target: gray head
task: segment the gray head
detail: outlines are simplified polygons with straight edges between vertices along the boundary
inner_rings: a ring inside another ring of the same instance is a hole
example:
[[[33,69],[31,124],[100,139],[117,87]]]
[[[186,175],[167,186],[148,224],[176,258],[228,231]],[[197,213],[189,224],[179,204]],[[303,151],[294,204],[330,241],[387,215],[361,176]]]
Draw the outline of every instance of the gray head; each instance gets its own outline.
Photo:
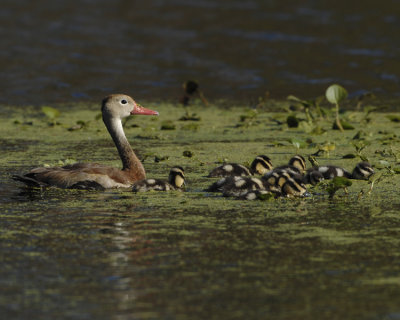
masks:
[[[113,94],[104,98],[102,102],[102,110],[103,120],[108,119],[116,118],[118,119],[122,119],[131,115],[137,114],[148,115],[158,115],[159,112],[148,109],[142,107],[135,102],[130,96],[123,94]]]

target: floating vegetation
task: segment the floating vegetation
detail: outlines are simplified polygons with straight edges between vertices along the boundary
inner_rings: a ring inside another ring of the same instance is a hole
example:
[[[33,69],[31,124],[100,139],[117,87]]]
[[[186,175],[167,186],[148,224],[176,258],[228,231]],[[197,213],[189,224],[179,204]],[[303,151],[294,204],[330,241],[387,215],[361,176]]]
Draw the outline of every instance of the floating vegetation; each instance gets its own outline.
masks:
[[[158,163],[159,162],[165,161],[169,159],[169,156],[167,155],[165,156],[155,155],[154,160],[154,162]]]
[[[184,150],[182,154],[184,157],[191,158],[194,156],[194,152],[193,152],[189,150]]]
[[[339,103],[340,103],[347,98],[348,94],[346,90],[342,87],[340,85],[334,84],[327,88],[326,93],[326,97],[329,102],[335,105],[336,111],[336,118],[335,123],[333,127],[339,129],[343,133],[344,129],[340,120],[339,113]]]
[[[48,106],[42,106],[41,109],[42,113],[43,112],[50,122],[49,125],[52,126],[60,124],[57,120],[60,116],[61,112],[58,110],[52,107]]]
[[[400,123],[400,116],[396,115],[387,115],[386,118],[388,118],[390,121],[398,123],[399,121]]]
[[[170,120],[166,120],[161,123],[160,131],[161,130],[175,130],[176,128],[175,124]]]
[[[201,117],[200,117],[195,113],[190,113],[187,109],[185,113],[185,114],[179,118],[179,121],[201,121]]]
[[[352,185],[352,181],[344,177],[334,177],[333,179],[326,181],[328,182],[321,183],[329,194],[329,198],[333,198],[337,191],[342,190],[344,190],[346,194],[348,193],[348,189],[346,189]]]

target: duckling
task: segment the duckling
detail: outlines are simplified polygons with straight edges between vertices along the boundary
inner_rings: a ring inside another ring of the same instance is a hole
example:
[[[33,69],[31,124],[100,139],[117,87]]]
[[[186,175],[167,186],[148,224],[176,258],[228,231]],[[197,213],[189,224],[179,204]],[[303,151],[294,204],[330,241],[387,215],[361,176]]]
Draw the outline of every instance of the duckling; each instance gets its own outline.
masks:
[[[279,193],[281,192],[281,188],[285,182],[293,176],[298,174],[292,171],[283,169],[274,169],[273,172],[270,172],[265,175],[261,178],[264,183],[264,184],[268,186],[268,190]]]
[[[359,163],[358,163],[352,172],[352,179],[367,180],[374,172],[373,168],[372,167],[368,162],[364,161]]]
[[[327,165],[325,166],[313,167],[306,173],[309,173],[313,171],[317,171],[321,173],[322,174],[324,179],[332,179],[336,177],[344,177],[350,179],[353,175],[345,169],[337,166],[331,165]]]
[[[304,157],[303,157],[300,155],[294,155],[289,161],[287,165],[283,165],[275,168],[275,170],[289,170],[299,174],[301,174],[305,171],[306,167],[306,163]]]
[[[290,159],[287,165],[283,165],[275,168],[264,175],[263,178],[267,180],[272,177],[270,176],[276,176],[274,177],[280,176],[284,173],[286,173],[290,175],[302,174],[304,171],[306,167],[305,159],[300,155],[296,155]]]
[[[239,176],[229,176],[222,178],[212,184],[206,189],[204,189],[204,191],[209,192],[221,192],[224,186],[224,185],[232,183],[241,179],[243,177]]]
[[[262,174],[272,169],[272,164],[270,158],[264,155],[260,155],[255,158],[252,163],[250,169],[240,164],[234,163],[229,163],[219,166],[215,168],[209,173],[208,177],[216,177],[239,176],[248,176],[252,175],[256,173]]]
[[[212,192],[223,192],[227,196],[233,196],[236,194],[243,193],[249,190],[264,189],[265,187],[264,182],[260,179],[252,177],[230,176],[221,179],[215,182],[203,191]]]
[[[303,177],[303,183],[306,184],[310,184],[314,186],[318,184],[320,182],[324,180],[324,176],[323,175],[320,171],[314,170],[308,170],[306,174]]]
[[[241,177],[238,179],[231,179],[227,184],[226,182],[222,188],[223,196],[228,197],[232,196],[235,197],[239,197],[245,194],[249,191],[256,190],[263,190],[267,187],[266,186],[262,180],[257,178],[251,177]]]
[[[297,175],[286,180],[281,189],[281,195],[285,197],[298,197],[306,195],[307,190],[305,185],[303,181],[303,177],[299,175]]]
[[[324,179],[332,179],[335,177],[344,177],[349,179],[353,179],[366,180],[374,173],[372,166],[367,162],[364,161],[357,164],[351,173],[345,169],[337,166],[329,165],[317,167],[314,167],[307,172],[314,171],[318,171],[322,173]]]
[[[266,173],[272,170],[273,168],[271,160],[268,156],[264,155],[260,155],[256,157],[251,164],[250,169],[251,173],[254,174],[264,175]]]
[[[163,180],[155,179],[146,179],[135,182],[132,186],[132,192],[144,192],[153,190],[160,191],[181,190],[181,189],[185,183],[184,169],[179,166],[174,166],[170,171],[168,179],[168,182]]]

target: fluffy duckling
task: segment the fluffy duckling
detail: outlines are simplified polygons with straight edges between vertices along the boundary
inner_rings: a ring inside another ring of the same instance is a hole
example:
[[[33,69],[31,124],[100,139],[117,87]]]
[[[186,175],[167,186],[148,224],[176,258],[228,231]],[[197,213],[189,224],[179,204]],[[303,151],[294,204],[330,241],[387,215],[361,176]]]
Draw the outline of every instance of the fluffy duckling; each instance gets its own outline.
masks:
[[[357,164],[351,173],[345,169],[337,166],[329,165],[311,168],[310,171],[318,171],[323,174],[324,179],[332,179],[336,177],[344,177],[350,179],[354,179],[367,180],[374,172],[372,166],[367,162],[364,161]]]
[[[220,179],[212,184],[206,189],[203,191],[210,192],[221,192],[224,186],[233,182],[240,180],[243,177],[239,176],[229,176]]]
[[[349,178],[349,180],[352,176],[352,174],[345,169],[337,166],[331,165],[328,165],[324,166],[314,167],[307,172],[307,174],[313,172],[313,171],[320,172],[323,176],[324,179],[332,179],[336,177],[342,177]]]
[[[303,181],[303,177],[299,175],[288,178],[282,186],[281,191],[281,195],[285,197],[298,197],[306,195],[307,190],[305,185]]]
[[[262,180],[257,178],[251,177],[241,177],[238,179],[232,179],[222,187],[223,196],[228,197],[239,197],[251,191],[256,190],[265,190],[266,186]]]
[[[268,173],[262,177],[262,181],[268,186],[268,190],[278,193],[280,193],[282,187],[285,182],[293,176],[298,174],[292,171],[288,170],[281,169],[277,170],[276,169],[272,171],[274,172]]]
[[[251,173],[254,174],[264,175],[266,173],[272,170],[273,168],[271,160],[268,156],[264,155],[260,155],[256,157],[251,164],[250,169]]]
[[[303,177],[300,175],[295,175],[291,176],[285,172],[280,176],[276,178],[275,185],[270,185],[264,181],[264,185],[265,189],[248,190],[245,192],[238,194],[239,195],[233,194],[239,198],[237,199],[250,200],[265,199],[273,196],[275,198],[279,196],[288,197],[299,197],[305,195],[307,191],[306,187],[303,181]]]
[[[300,155],[294,155],[289,161],[287,165],[280,166],[274,169],[279,170],[289,170],[299,174],[301,174],[305,171],[306,167],[306,163],[304,157],[303,157]]]
[[[179,166],[174,166],[170,171],[168,179],[168,182],[163,180],[157,179],[146,179],[135,182],[132,186],[132,192],[144,192],[153,190],[160,191],[181,190],[181,189],[185,183],[185,179],[184,172],[183,168]]]
[[[215,182],[204,191],[211,192],[223,192],[224,196],[237,196],[246,192],[250,190],[265,189],[264,181],[253,177],[229,176],[230,177],[225,177]]]
[[[250,169],[240,164],[234,163],[229,163],[219,166],[215,168],[209,173],[208,177],[216,177],[239,176],[249,176],[255,174],[255,173],[262,174],[272,169],[272,164],[270,158],[264,155],[260,155],[255,158],[252,163]]]
[[[275,180],[279,177],[280,177],[286,173],[291,176],[294,175],[302,175],[306,167],[305,159],[300,155],[296,155],[290,159],[288,165],[284,165],[277,167],[270,171],[265,174],[262,179],[268,180],[273,179],[269,182],[271,185],[275,185]]]

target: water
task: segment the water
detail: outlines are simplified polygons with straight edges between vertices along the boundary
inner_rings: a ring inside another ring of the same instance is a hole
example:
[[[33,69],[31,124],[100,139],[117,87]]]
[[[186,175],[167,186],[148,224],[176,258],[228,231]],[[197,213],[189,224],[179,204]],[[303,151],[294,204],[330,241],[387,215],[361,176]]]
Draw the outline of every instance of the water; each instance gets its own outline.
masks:
[[[0,142],[3,152],[0,161],[0,312],[4,319],[263,319],[396,319],[400,311],[398,303],[400,295],[399,214],[400,203],[398,197],[399,175],[393,175],[376,184],[371,196],[365,195],[370,186],[366,181],[354,181],[347,196],[340,190],[334,199],[329,199],[323,189],[309,190],[315,196],[303,199],[263,201],[241,201],[203,192],[214,180],[204,176],[223,158],[242,163],[261,153],[267,153],[275,166],[287,162],[295,148],[286,141],[293,136],[300,140],[313,139],[300,149],[305,156],[316,151],[313,145],[325,142],[327,135],[310,135],[299,129],[286,129],[271,118],[285,118],[262,110],[247,128],[236,126],[244,110],[240,108],[218,109],[204,108],[196,111],[201,120],[193,122],[176,120],[184,113],[182,106],[159,105],[160,117],[135,118],[136,127],[125,125],[127,136],[141,157],[148,153],[144,164],[149,177],[166,178],[171,166],[178,164],[186,168],[187,192],[133,194],[129,191],[116,190],[96,192],[51,189],[41,192],[27,192],[18,182],[11,180],[11,174],[21,174],[38,165],[51,164],[70,158],[82,161],[94,161],[120,167],[117,151],[100,120],[94,120],[99,108],[87,105],[62,110],[56,126],[48,126],[48,120],[32,108],[10,108],[0,119]],[[399,167],[392,153],[399,149],[400,140],[396,135],[399,125],[390,123],[385,114],[375,113],[370,122],[362,122],[363,113],[351,114],[352,124],[369,132],[371,144],[362,151],[374,165],[384,160],[394,167]],[[336,143],[336,149],[317,157],[321,164],[334,163],[350,169],[358,159],[342,159],[343,155],[354,152],[354,129],[343,133],[331,129],[331,120],[318,122],[319,126],[330,130],[329,135]],[[88,123],[84,129],[73,131],[68,130],[79,119]],[[159,130],[165,118],[176,126],[176,130]],[[182,155],[186,149],[194,153],[191,159]],[[155,155],[169,159],[159,162],[154,161]]]
[[[398,13],[399,1],[389,0],[377,7],[376,1],[367,0],[362,4],[346,1],[304,1],[300,4],[296,1],[230,1],[229,5],[223,1],[182,1],[178,0],[120,1],[88,0],[79,2],[38,0],[19,2],[4,0],[0,14],[2,22],[0,32],[2,46],[0,64],[2,76],[1,103],[22,105],[55,103],[82,100],[97,101],[110,92],[127,92],[138,99],[177,101],[181,93],[181,84],[188,79],[197,79],[207,98],[213,100],[221,98],[243,102],[254,102],[268,91],[272,98],[283,98],[292,93],[306,98],[321,95],[329,84],[336,82],[345,86],[353,96],[370,91],[381,97],[398,97],[400,68],[399,57],[400,41],[398,35],[400,20]]]
[[[151,177],[165,177],[171,165],[181,164],[188,174],[188,193],[134,195],[127,191],[90,192],[57,190],[28,193],[9,177],[45,163],[57,164],[60,159],[90,160],[118,166],[117,153],[101,122],[95,119],[100,106],[71,104],[80,100],[98,101],[109,92],[125,91],[140,99],[177,101],[181,93],[181,83],[189,78],[198,80],[207,98],[254,102],[268,90],[272,98],[283,98],[290,94],[308,97],[320,95],[331,82],[340,82],[354,95],[370,90],[383,97],[398,97],[399,49],[397,1],[387,1],[379,9],[374,1],[365,1],[361,4],[347,2],[235,1],[226,2],[204,1],[80,1],[49,1],[19,2],[4,0],[1,7],[1,49],[0,144],[2,153],[0,165],[0,313],[4,319],[324,319],[399,319],[400,278],[398,174],[376,185],[371,196],[358,197],[359,191],[369,189],[367,182],[355,182],[348,196],[339,196],[332,200],[318,194],[313,198],[264,202],[245,202],[208,195],[200,191],[211,182],[203,176],[223,158],[242,163],[258,154],[267,153],[278,165],[291,156],[295,149],[287,140],[295,136],[309,145],[300,149],[305,155],[315,152],[315,145],[334,141],[337,149],[317,158],[322,163],[354,164],[354,159],[342,159],[343,154],[354,153],[354,130],[342,134],[332,130],[329,121],[318,124],[329,133],[311,136],[300,129],[285,130],[263,109],[246,129],[238,119],[246,110],[204,108],[188,110],[202,117],[197,123],[177,121],[185,111],[180,107],[160,104],[160,119],[136,119],[138,127],[126,126],[127,136],[141,156],[147,155],[145,167]],[[367,122],[362,115],[343,115],[373,143],[362,151],[376,165],[383,159],[398,167],[394,154],[399,148],[398,125],[387,120],[385,115],[374,113]],[[48,120],[36,109],[19,105],[69,103],[61,110],[60,125],[48,127]],[[160,131],[160,124],[166,120],[174,122],[176,130]],[[81,119],[88,127],[75,131],[67,131]],[[153,155],[170,157],[160,164],[153,161]],[[182,157],[185,149],[193,152],[193,158]],[[276,118],[284,122],[286,114]]]

